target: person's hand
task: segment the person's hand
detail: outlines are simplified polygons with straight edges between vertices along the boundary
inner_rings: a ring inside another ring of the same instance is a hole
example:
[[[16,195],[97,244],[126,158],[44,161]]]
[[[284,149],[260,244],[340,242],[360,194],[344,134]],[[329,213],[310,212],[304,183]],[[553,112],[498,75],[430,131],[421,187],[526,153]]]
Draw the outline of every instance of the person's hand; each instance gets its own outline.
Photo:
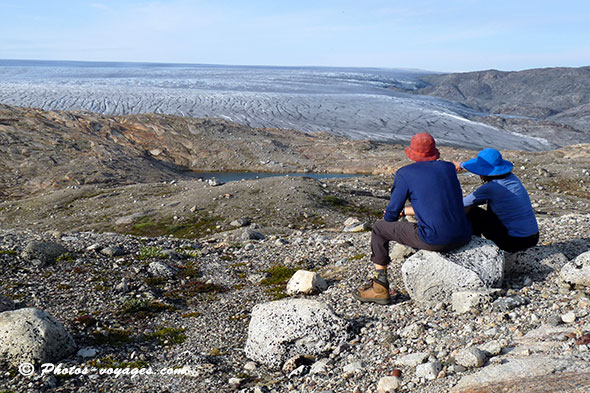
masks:
[[[459,172],[463,171],[463,168],[461,166],[461,162],[457,161],[453,161],[453,163],[455,166],[456,171]]]

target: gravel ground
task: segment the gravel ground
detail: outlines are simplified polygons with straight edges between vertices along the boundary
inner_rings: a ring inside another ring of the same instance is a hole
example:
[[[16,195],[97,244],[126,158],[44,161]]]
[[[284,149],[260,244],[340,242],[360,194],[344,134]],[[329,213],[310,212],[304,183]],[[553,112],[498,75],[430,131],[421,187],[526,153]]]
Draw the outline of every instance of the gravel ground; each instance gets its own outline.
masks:
[[[72,233],[13,231],[0,231],[0,271],[4,279],[0,286],[0,293],[16,301],[18,307],[39,307],[54,315],[71,332],[78,347],[95,349],[97,354],[88,358],[74,355],[62,361],[67,366],[151,368],[159,373],[181,368],[191,375],[109,376],[105,375],[24,377],[12,370],[5,371],[0,380],[0,386],[10,392],[180,391],[373,392],[380,378],[398,369],[402,371],[400,392],[437,392],[449,390],[463,376],[472,372],[455,366],[452,358],[459,350],[472,345],[496,342],[503,348],[515,347],[515,341],[530,331],[545,324],[556,325],[567,312],[574,312],[575,321],[567,325],[583,332],[589,330],[589,290],[571,290],[560,287],[557,270],[544,277],[507,277],[502,288],[501,297],[520,295],[529,303],[508,311],[496,311],[489,305],[475,312],[457,316],[443,303],[426,309],[402,296],[397,304],[386,306],[360,304],[349,295],[351,291],[364,283],[369,273],[369,232],[345,233],[334,230],[286,230],[279,235],[254,226],[239,228],[196,241],[166,237],[150,238],[105,233],[77,232]],[[330,305],[337,314],[352,322],[350,342],[326,354],[327,374],[310,374],[291,378],[261,365],[249,365],[243,353],[250,313],[254,305],[283,296],[284,282],[279,273],[288,274],[301,268],[320,272],[330,285],[326,291],[313,297]],[[570,260],[590,248],[590,214],[540,218],[541,247],[561,252]],[[42,239],[56,241],[65,246],[70,253],[42,267],[19,256],[29,242]],[[443,368],[437,379],[431,381],[416,377],[413,367],[397,366],[396,362],[402,355],[425,351],[431,361],[439,360]],[[550,355],[568,356],[590,361],[589,349],[572,338]],[[177,269],[171,278],[153,277],[148,264],[159,261]],[[403,289],[399,275],[399,262],[390,267],[390,280],[393,286]],[[265,240],[243,240],[244,233],[267,233]],[[123,256],[107,256],[112,245],[122,247]]]

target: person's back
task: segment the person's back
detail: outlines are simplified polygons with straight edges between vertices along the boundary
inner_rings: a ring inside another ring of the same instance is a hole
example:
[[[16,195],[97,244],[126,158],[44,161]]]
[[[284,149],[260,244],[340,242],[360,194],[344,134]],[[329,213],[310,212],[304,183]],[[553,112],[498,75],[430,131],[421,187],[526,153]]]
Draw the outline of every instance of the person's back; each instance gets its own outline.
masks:
[[[385,220],[393,220],[392,213],[398,211],[398,204],[409,199],[418,221],[418,234],[425,242],[434,245],[458,243],[470,238],[471,234],[471,227],[465,215],[462,200],[462,192],[456,173],[454,164],[444,161],[435,160],[415,163],[399,169],[397,173],[392,194],[391,202],[386,211]]]

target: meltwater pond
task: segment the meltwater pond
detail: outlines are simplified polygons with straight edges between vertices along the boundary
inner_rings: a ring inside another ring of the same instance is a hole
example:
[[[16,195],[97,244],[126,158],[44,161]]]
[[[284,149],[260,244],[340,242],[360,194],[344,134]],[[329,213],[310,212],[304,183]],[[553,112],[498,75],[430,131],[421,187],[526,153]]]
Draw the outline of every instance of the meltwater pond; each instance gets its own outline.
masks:
[[[316,179],[343,178],[347,178],[365,176],[361,174],[347,174],[325,173],[276,173],[254,172],[194,172],[194,177],[201,178],[204,180],[213,179],[217,179],[217,181],[225,183],[235,181],[255,179],[284,176],[299,177],[308,177]]]

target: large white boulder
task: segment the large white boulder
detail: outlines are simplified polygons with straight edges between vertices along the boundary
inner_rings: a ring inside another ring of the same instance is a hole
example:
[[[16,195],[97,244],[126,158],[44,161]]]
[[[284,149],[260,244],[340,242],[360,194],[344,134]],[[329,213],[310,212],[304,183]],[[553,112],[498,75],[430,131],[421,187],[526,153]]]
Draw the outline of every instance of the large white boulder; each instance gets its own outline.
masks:
[[[407,291],[412,299],[420,303],[445,302],[451,302],[451,295],[455,292],[490,288],[499,286],[502,282],[504,269],[504,253],[493,242],[474,236],[467,245],[447,253],[441,253],[422,250],[407,259],[402,268],[402,276]]]
[[[571,262],[567,263],[561,270],[560,275],[561,280],[569,284],[590,287],[590,251],[581,254],[577,257]]]
[[[21,363],[26,362],[37,364],[56,361],[71,354],[75,349],[74,341],[61,323],[45,312],[36,308],[25,308],[12,311],[7,311],[0,313],[0,364],[17,367]]]
[[[302,270],[298,270],[291,278],[287,284],[286,289],[287,294],[291,295],[302,294],[309,294],[323,291],[327,289],[327,284],[318,273]]]
[[[558,247],[552,246],[536,246],[514,253],[510,253],[506,255],[505,266],[505,273],[506,277],[517,276],[544,277],[553,271],[561,269],[568,261],[567,257],[562,253]]]
[[[288,359],[296,355],[319,355],[336,347],[346,341],[348,337],[348,322],[334,314],[331,308],[324,303],[318,301],[306,299],[286,299],[256,305],[252,311],[245,351],[247,357],[258,362],[273,368],[278,368]]]

